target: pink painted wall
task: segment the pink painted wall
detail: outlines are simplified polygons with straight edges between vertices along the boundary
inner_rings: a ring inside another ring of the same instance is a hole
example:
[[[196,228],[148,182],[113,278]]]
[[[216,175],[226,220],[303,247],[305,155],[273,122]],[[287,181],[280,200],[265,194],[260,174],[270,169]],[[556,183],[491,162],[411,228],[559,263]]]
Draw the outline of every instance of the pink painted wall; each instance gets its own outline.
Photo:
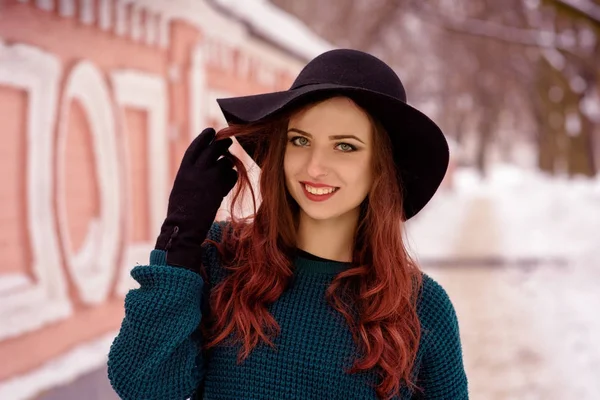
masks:
[[[137,263],[145,263],[166,209],[167,194],[181,157],[191,138],[208,124],[224,125],[213,100],[218,96],[262,92],[287,88],[302,62],[247,34],[235,44],[227,42],[227,30],[242,30],[240,23],[231,20],[219,30],[203,28],[202,18],[223,18],[213,10],[190,20],[163,13],[159,1],[15,1],[4,1],[0,15],[0,168],[5,182],[0,187],[0,252],[3,256],[0,274],[0,384],[29,373],[83,343],[117,330],[123,317],[123,296],[132,285],[127,272]]]

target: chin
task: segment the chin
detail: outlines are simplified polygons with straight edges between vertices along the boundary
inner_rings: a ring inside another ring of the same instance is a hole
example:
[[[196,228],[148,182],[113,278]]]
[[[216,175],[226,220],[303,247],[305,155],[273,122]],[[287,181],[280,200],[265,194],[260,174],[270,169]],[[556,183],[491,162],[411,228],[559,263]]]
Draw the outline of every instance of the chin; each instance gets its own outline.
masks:
[[[350,210],[343,210],[341,213],[339,207],[302,207],[301,205],[302,212],[308,217],[316,221],[323,221],[330,220],[339,219],[347,215]]]
[[[307,210],[303,209],[304,214],[311,219],[318,221],[322,221],[331,220],[339,217],[340,216],[338,213],[326,212],[315,212],[311,210]]]

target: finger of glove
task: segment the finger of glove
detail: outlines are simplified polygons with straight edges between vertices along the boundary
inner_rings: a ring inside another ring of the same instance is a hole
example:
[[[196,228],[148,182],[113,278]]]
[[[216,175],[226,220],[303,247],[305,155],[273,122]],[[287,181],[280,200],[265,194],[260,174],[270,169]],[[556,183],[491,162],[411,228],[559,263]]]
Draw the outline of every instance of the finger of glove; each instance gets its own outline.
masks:
[[[224,155],[233,142],[231,138],[228,138],[220,140],[214,141],[201,155],[197,161],[197,168],[206,168],[212,166],[219,158],[219,157]]]
[[[238,179],[238,175],[237,171],[233,169],[233,163],[230,159],[226,158],[221,158],[217,163],[216,168],[219,170],[221,179],[221,193],[224,198],[227,195],[235,185]]]
[[[217,132],[212,128],[206,128],[192,141],[185,153],[182,160],[182,165],[190,166],[194,164],[198,158],[202,151],[208,148],[215,137]]]
[[[232,161],[226,158],[222,158],[216,162],[216,165],[212,167],[206,172],[205,179],[210,182],[210,190],[214,190],[216,195],[220,196],[221,198],[227,195],[236,184],[238,177],[238,173],[234,170]]]
[[[228,169],[230,170],[225,171],[223,175],[223,187],[222,196],[225,197],[233,188],[237,182],[238,180],[238,172],[232,169]]]

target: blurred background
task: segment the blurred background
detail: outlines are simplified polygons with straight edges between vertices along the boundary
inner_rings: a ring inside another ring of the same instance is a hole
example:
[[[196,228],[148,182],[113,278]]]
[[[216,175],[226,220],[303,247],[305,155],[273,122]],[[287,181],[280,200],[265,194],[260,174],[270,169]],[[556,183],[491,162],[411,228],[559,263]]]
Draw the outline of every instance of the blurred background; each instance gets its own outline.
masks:
[[[317,55],[336,46],[370,51],[393,66],[406,86],[409,102],[424,111],[444,129],[451,147],[451,165],[443,185],[430,204],[408,224],[407,241],[423,269],[445,286],[458,312],[472,400],[520,399],[600,399],[600,134],[600,0],[271,0],[0,0],[0,167],[5,176],[0,192],[0,249],[5,259],[0,265],[0,400],[116,399],[106,378],[106,355],[123,317],[123,295],[134,286],[128,274],[133,265],[146,263],[164,215],[170,186],[186,146],[206,126],[224,127],[215,98],[287,89],[303,65]]]

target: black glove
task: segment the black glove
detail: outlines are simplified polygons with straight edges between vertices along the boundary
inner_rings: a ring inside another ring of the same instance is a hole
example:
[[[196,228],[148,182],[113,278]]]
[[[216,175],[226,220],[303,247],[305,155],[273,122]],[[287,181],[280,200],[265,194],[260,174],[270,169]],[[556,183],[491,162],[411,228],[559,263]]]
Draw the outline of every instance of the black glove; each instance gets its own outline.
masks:
[[[218,159],[227,153],[233,141],[229,138],[215,141],[215,129],[207,128],[197,137],[191,143],[184,155],[175,179],[169,199],[167,215],[157,239],[155,248],[167,252],[167,264],[186,268],[198,272],[201,260],[201,245],[206,238],[220,206],[224,198],[234,186],[238,177],[231,160],[225,157]]]

